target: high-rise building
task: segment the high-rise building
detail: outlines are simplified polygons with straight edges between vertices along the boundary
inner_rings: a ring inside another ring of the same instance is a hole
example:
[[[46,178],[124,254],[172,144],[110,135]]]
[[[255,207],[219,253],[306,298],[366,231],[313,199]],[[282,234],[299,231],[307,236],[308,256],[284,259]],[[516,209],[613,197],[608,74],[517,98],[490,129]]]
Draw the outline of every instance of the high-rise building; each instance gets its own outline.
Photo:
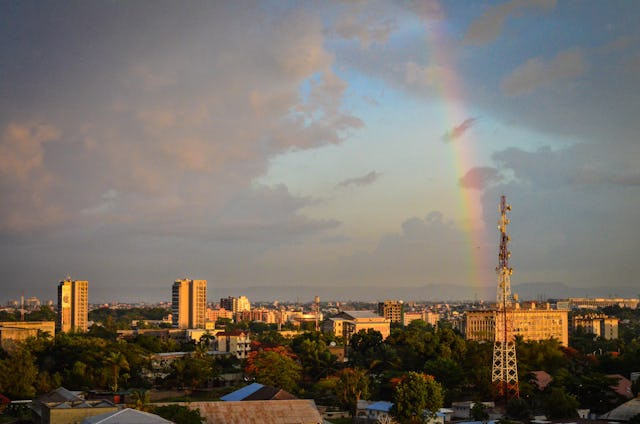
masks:
[[[58,288],[58,306],[56,322],[56,330],[64,332],[73,331],[82,332],[86,332],[88,328],[88,281],[71,280],[71,276],[67,278],[59,283]]]
[[[196,280],[182,279],[175,281],[172,287],[172,326],[175,328],[185,329],[192,328],[205,328],[207,300],[206,288],[207,280]]]
[[[235,297],[229,296],[226,298],[221,298],[220,301],[220,307],[230,311],[234,313],[238,311],[238,299]]]
[[[241,312],[250,311],[251,309],[251,305],[249,299],[245,296],[240,296],[238,297],[237,306],[237,311],[234,312]]]
[[[378,302],[378,314],[389,320],[392,323],[403,323],[404,302],[396,300],[386,300],[383,302]]]

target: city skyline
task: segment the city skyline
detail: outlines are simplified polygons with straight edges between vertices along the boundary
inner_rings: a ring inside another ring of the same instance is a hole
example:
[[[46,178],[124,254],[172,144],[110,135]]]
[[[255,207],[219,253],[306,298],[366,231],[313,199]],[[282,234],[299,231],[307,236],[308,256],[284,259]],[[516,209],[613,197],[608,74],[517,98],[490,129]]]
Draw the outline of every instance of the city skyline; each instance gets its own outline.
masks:
[[[461,287],[460,291],[489,300],[495,295],[498,235],[495,229],[500,194],[512,205],[510,232],[514,286],[537,284],[571,288],[581,293],[629,295],[638,286],[640,234],[635,219],[640,202],[638,119],[640,100],[640,5],[636,2],[521,0],[494,2],[433,2],[250,2],[177,4],[170,2],[3,2],[0,6],[0,190],[0,266],[5,300],[19,298],[21,291],[45,299],[55,298],[55,283],[66,274],[91,282],[91,296],[96,302],[169,299],[169,285],[177,278],[206,278],[212,299],[233,295],[252,295],[251,288],[277,288],[274,299],[333,288],[371,293],[406,289],[407,294],[425,287]]]

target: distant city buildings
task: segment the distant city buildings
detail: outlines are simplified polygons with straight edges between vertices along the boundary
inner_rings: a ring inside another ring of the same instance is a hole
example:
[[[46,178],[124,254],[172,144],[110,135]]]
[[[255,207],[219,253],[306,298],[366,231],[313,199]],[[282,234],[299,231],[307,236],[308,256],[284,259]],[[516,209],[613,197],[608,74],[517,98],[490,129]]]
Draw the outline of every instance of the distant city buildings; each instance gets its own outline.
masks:
[[[616,306],[633,309],[637,309],[640,302],[640,299],[636,298],[569,298],[568,301],[570,309],[600,309],[606,307]]]
[[[88,328],[88,281],[74,280],[69,277],[59,283],[58,288],[58,305],[56,321],[56,330],[63,332],[75,331],[78,332],[86,332]]]
[[[172,326],[179,329],[198,328],[205,328],[207,305],[207,280],[198,280],[182,279],[175,281],[172,287]]]
[[[537,341],[555,338],[564,346],[568,346],[568,311],[551,309],[548,304],[543,308],[537,308],[535,303],[529,301],[528,308],[518,308],[513,311],[513,331],[515,335],[521,335],[525,341]],[[474,340],[493,341],[495,336],[496,310],[481,310],[479,311],[467,311],[465,315],[465,336],[467,340]]]

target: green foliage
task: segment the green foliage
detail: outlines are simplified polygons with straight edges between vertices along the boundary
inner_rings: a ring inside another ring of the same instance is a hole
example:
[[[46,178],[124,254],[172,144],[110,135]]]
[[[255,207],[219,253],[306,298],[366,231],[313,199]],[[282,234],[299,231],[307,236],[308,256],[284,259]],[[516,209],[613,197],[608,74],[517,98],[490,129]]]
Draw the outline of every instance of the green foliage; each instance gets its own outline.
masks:
[[[475,421],[485,421],[489,419],[489,414],[486,405],[479,401],[475,401],[470,411],[471,418]]]
[[[34,385],[38,374],[38,369],[35,363],[35,358],[24,345],[18,345],[9,352],[9,357],[0,361],[0,392],[12,399],[29,399],[35,396],[36,392]]]
[[[147,308],[139,307],[134,308],[121,309],[103,308],[96,309],[89,311],[88,319],[97,323],[101,323],[106,328],[110,330],[125,329],[130,329],[132,320],[161,320],[169,313],[168,309],[157,307],[151,307]]]
[[[577,417],[577,409],[579,404],[576,398],[572,395],[566,392],[563,388],[555,387],[551,387],[546,391],[543,406],[544,411],[549,419],[556,419],[573,418]]]
[[[323,333],[314,331],[301,334],[291,341],[291,348],[296,355],[302,366],[305,380],[316,382],[321,378],[327,376],[336,369],[337,363],[337,357],[330,352]]]
[[[219,373],[218,367],[213,357],[202,353],[202,350],[196,350],[193,354],[174,360],[170,366],[170,374],[165,379],[165,384],[171,387],[189,387],[193,389],[204,387],[213,381]]]
[[[395,388],[394,395],[394,404],[392,408],[392,414],[401,424],[408,423],[421,423],[434,414],[443,406],[444,395],[441,385],[431,376],[425,374],[414,372],[408,372],[402,379]]]
[[[334,393],[338,401],[339,405],[349,411],[352,416],[356,416],[357,404],[360,399],[367,399],[369,395],[369,377],[365,370],[356,368],[346,368],[338,372],[334,387]]]
[[[199,409],[191,409],[186,406],[174,404],[157,407],[153,409],[153,413],[177,424],[201,424],[206,422],[206,420],[200,413]]]
[[[527,421],[531,415],[531,411],[529,405],[525,399],[519,398],[513,398],[508,401],[506,408],[507,417],[515,420],[522,421]]]
[[[245,372],[261,384],[274,386],[290,392],[295,392],[302,375],[302,368],[295,359],[295,355],[284,348],[275,348],[258,351],[254,351],[250,353],[246,361]]]
[[[290,341],[280,334],[280,332],[273,330],[269,330],[256,335],[252,339],[260,343],[262,346],[266,347],[287,346]]]
[[[382,334],[378,331],[371,329],[361,330],[351,336],[349,346],[349,359],[352,365],[353,366],[361,368],[369,369],[372,363],[376,358],[383,343]]]

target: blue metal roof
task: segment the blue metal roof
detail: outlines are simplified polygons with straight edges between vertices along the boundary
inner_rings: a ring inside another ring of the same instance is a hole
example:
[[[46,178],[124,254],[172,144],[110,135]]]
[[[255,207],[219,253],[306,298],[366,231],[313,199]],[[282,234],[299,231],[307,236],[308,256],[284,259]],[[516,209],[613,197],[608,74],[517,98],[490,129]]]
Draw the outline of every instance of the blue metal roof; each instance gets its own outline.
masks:
[[[264,385],[257,383],[253,383],[226,395],[220,398],[223,401],[240,401],[261,389]]]
[[[385,412],[389,412],[391,408],[393,405],[393,403],[385,401],[379,401],[370,405],[365,409],[370,410],[372,410]]]

